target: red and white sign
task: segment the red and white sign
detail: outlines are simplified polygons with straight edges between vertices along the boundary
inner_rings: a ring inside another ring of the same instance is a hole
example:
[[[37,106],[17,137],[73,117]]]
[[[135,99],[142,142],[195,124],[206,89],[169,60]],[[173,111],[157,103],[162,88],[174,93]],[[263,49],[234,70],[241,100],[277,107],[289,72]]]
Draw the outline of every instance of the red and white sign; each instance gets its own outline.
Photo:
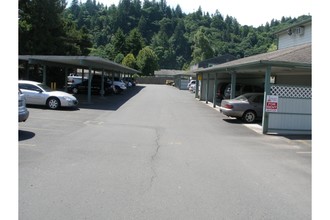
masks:
[[[278,96],[271,95],[267,95],[266,106],[266,112],[277,112],[278,110]]]

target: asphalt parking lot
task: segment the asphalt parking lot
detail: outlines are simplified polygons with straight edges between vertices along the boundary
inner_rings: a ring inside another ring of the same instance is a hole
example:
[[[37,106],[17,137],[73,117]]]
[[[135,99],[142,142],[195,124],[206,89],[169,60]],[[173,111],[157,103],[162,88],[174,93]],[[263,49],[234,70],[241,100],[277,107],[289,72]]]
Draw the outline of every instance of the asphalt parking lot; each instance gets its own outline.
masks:
[[[311,136],[291,136],[263,135],[258,132],[258,124],[246,126],[237,120],[225,117],[218,111],[199,101],[188,91],[181,91],[171,86],[159,85],[139,85],[122,94],[103,97],[92,96],[92,103],[87,103],[86,96],[78,95],[79,104],[77,109],[62,109],[56,111],[38,107],[29,106],[30,116],[26,122],[19,124],[19,219],[185,219],[311,219]]]

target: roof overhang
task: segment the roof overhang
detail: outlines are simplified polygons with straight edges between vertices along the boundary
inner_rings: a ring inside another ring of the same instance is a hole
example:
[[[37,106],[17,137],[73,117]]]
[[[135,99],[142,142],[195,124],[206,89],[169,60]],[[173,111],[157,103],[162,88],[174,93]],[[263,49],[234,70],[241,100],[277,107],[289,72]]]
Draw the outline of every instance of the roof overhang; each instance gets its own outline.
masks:
[[[19,55],[19,62],[27,62],[30,64],[38,64],[50,66],[58,66],[76,68],[84,68],[88,69],[90,68],[96,70],[103,70],[113,72],[118,72],[131,74],[140,73],[140,71],[127,67],[106,59],[94,56],[64,56],[42,55]]]
[[[229,74],[235,73],[242,74],[265,74],[266,68],[271,66],[272,75],[279,75],[283,74],[288,75],[292,75],[297,73],[302,74],[311,75],[311,70],[312,66],[311,61],[311,47],[310,43],[305,45],[301,45],[293,48],[289,48],[285,49],[257,55],[236,60],[208,68],[202,68],[194,70],[195,73],[200,74],[210,73]]]

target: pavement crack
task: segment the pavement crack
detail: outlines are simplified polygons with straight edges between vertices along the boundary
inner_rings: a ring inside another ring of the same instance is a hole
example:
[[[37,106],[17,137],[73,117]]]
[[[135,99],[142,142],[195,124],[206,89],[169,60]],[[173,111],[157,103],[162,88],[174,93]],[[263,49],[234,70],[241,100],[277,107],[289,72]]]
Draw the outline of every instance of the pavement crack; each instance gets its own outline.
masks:
[[[152,174],[149,182],[149,186],[147,190],[148,192],[152,187],[156,178],[158,177],[157,174],[155,166],[155,163],[157,159],[161,145],[160,144],[160,134],[159,129],[155,128],[156,137],[155,140],[155,144],[156,148],[154,152],[151,156],[151,160],[150,161]]]

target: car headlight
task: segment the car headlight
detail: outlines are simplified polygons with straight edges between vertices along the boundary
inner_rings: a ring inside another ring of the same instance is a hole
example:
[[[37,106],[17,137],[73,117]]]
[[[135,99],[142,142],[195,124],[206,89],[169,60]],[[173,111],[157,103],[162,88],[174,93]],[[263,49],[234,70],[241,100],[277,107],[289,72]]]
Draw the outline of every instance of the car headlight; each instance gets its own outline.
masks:
[[[76,100],[71,97],[65,96],[64,96],[64,99],[69,102],[72,101]]]

